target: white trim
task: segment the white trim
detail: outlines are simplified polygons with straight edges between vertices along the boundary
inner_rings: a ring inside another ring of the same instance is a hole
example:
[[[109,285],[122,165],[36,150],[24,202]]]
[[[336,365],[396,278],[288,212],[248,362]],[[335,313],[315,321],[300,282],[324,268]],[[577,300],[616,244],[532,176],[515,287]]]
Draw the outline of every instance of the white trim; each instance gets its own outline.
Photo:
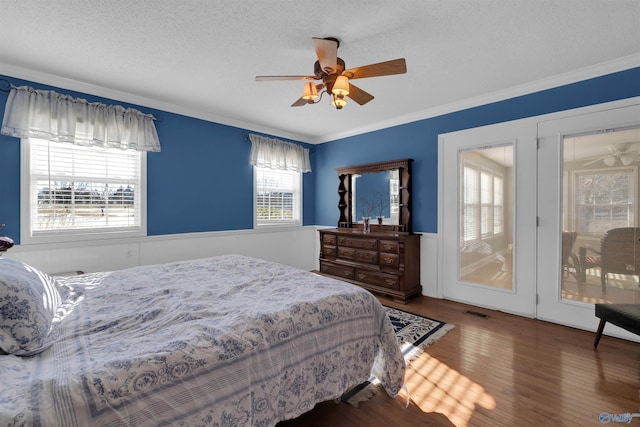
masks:
[[[49,273],[72,271],[94,272],[99,271],[112,271],[137,266],[200,258],[233,253],[256,257],[309,270],[317,268],[318,251],[316,245],[318,235],[316,226],[308,226],[283,229],[217,231],[101,240],[23,245],[16,245],[3,256],[20,260]]]
[[[298,174],[297,190],[295,195],[299,197],[294,198],[294,204],[293,209],[298,213],[298,219],[294,220],[271,221],[268,223],[262,224],[258,224],[256,212],[257,212],[257,173],[256,173],[258,166],[253,165],[253,213],[252,211],[253,218],[253,229],[272,229],[281,230],[284,228],[301,227],[303,223],[303,177],[301,172],[289,171]],[[279,171],[283,173],[287,171]],[[268,168],[262,168],[269,170]]]
[[[640,53],[638,53],[564,73],[518,86],[452,103],[379,122],[374,125],[357,128],[344,132],[323,135],[322,137],[314,138],[231,118],[189,108],[183,106],[87,83],[0,62],[0,73],[23,79],[121,101],[227,125],[312,144],[317,144],[434,117],[519,96],[621,71],[640,66]]]
[[[277,227],[262,227],[258,229],[225,230],[219,231],[195,232],[147,236],[125,237],[121,236],[117,238],[99,239],[88,241],[43,242],[31,244],[20,244],[11,248],[11,252],[27,252],[32,251],[71,248],[77,248],[108,245],[115,245],[137,243],[147,243],[196,239],[208,239],[214,237],[238,236],[250,234],[260,234],[279,233],[285,231],[292,231],[294,232],[312,229],[316,230],[316,226],[290,226],[287,230]]]
[[[105,231],[79,230],[66,230],[58,234],[49,234],[37,236],[31,236],[31,224],[32,220],[31,213],[30,187],[31,183],[30,152],[30,145],[27,139],[21,138],[20,144],[20,244],[26,246],[30,246],[51,243],[57,246],[69,242],[79,242],[86,241],[92,244],[97,242],[112,241],[119,239],[129,239],[146,236],[147,232],[147,152],[140,152],[140,226],[137,231],[119,230]]]
[[[353,129],[346,132],[325,135],[309,143],[322,143],[400,125],[456,112],[545,90],[633,68],[640,66],[640,53],[639,53],[565,73],[531,82],[525,84],[452,103],[379,122],[374,125]]]
[[[246,130],[273,135],[301,142],[314,143],[311,141],[306,141],[307,137],[286,131],[252,123],[186,107],[181,105],[100,86],[78,80],[71,79],[0,62],[0,74],[79,92],[110,99],[186,116],[240,128]]]

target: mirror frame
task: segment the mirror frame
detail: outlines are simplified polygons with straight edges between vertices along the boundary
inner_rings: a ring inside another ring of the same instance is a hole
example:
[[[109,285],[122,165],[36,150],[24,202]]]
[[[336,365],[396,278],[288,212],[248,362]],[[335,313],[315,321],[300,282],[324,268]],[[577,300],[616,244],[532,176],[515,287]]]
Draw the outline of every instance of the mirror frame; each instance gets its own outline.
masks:
[[[383,225],[371,224],[371,231],[391,231],[412,233],[411,214],[411,166],[413,159],[403,159],[336,168],[339,178],[338,190],[339,200],[338,205],[339,213],[338,228],[363,228],[363,224],[357,223],[352,216],[352,179],[353,175],[359,175],[369,173],[382,172],[397,169],[399,170],[399,203],[400,209],[399,220],[399,224],[395,225],[381,224]]]

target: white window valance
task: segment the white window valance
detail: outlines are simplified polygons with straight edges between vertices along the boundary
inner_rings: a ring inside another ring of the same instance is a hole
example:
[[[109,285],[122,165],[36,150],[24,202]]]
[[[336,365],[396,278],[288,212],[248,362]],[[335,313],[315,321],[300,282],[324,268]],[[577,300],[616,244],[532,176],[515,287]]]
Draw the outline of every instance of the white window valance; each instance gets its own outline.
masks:
[[[100,103],[90,103],[83,99],[61,94],[54,91],[38,90],[25,86],[11,89],[6,105],[1,131],[2,134],[22,138],[32,137],[51,141],[71,143],[86,146],[98,146],[106,148],[131,149],[139,151],[161,151],[153,115],[145,114],[137,110],[116,105],[107,105]]]
[[[300,172],[311,172],[309,156],[309,150],[296,144],[283,141],[258,135],[252,134],[249,137],[252,143],[250,158],[250,164],[255,166],[272,169],[285,170]]]

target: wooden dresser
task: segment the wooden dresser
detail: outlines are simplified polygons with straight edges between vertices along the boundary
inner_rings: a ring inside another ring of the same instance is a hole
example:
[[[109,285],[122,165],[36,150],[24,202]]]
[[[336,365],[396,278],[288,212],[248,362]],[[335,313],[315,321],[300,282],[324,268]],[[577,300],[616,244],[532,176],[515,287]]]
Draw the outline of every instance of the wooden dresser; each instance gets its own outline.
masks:
[[[320,230],[320,274],[331,276],[353,283],[374,292],[385,294],[402,303],[406,303],[409,298],[421,294],[422,288],[420,284],[420,235],[405,232],[383,231],[372,231],[365,234],[361,228],[336,228]]]

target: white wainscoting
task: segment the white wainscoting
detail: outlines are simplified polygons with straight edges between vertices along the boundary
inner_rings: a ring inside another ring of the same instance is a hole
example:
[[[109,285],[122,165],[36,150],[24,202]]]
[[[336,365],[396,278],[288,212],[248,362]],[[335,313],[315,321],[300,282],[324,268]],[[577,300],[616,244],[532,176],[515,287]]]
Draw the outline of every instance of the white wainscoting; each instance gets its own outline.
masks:
[[[136,266],[207,257],[224,254],[242,254],[285,264],[308,270],[316,268],[318,255],[315,244],[317,237],[316,226],[287,229],[246,230],[198,233],[190,233],[104,241],[33,245],[18,245],[6,252],[5,257],[17,259],[51,274],[79,270],[86,272],[111,271]]]
[[[442,290],[438,288],[438,268],[439,264],[438,243],[438,235],[435,233],[421,233],[420,272],[422,288],[422,294],[426,296],[437,298],[442,298]]]
[[[290,229],[247,230],[180,234],[93,242],[81,242],[54,244],[26,245],[18,245],[6,252],[5,257],[17,259],[50,274],[69,272],[78,270],[86,272],[111,271],[130,267],[228,254],[242,254],[285,264],[308,270],[320,268],[318,260],[320,247],[317,229],[332,227],[309,226]],[[437,234],[421,233],[421,283],[423,287],[423,294],[432,297],[441,297],[437,287],[438,272]]]

